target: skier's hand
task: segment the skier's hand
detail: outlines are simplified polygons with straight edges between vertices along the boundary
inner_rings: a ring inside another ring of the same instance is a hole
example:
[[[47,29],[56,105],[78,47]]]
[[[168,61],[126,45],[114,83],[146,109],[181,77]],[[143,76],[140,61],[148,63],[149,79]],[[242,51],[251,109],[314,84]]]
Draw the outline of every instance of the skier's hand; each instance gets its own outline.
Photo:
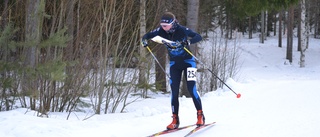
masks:
[[[173,42],[171,43],[164,41],[161,42],[169,48],[172,49],[178,49],[179,47],[179,49],[184,47],[184,46],[181,42],[177,41],[179,42]]]
[[[181,46],[181,43],[179,42],[175,42],[171,43],[164,41],[161,42],[166,46],[171,49],[176,49]]]
[[[185,47],[190,45],[190,40],[186,40],[188,39],[184,40],[181,42],[181,45]]]
[[[141,40],[143,47],[147,47],[148,45],[148,43],[146,39],[143,39]]]

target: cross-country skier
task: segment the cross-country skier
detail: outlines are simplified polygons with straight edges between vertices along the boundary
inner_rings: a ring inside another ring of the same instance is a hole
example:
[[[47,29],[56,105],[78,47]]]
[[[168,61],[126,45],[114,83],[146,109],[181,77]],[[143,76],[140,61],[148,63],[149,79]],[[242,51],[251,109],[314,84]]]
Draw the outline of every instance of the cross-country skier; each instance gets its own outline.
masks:
[[[168,52],[170,59],[170,78],[171,96],[172,116],[173,120],[172,123],[167,126],[167,129],[174,129],[178,128],[180,123],[178,114],[179,108],[179,99],[178,101],[179,94],[179,90],[182,73],[182,71],[187,82],[187,87],[190,94],[193,100],[195,107],[197,111],[197,120],[196,125],[200,126],[205,124],[205,118],[202,110],[202,106],[200,97],[197,91],[196,84],[196,62],[193,56],[188,53],[184,50],[184,46],[188,49],[190,48],[189,45],[196,43],[202,40],[202,36],[197,33],[184,26],[180,25],[175,17],[175,15],[170,12],[165,12],[161,18],[160,22],[160,26],[154,30],[150,32],[145,34],[142,39],[142,43],[146,48],[148,45],[147,39],[148,40],[156,36],[160,36],[164,38],[175,42],[174,44],[164,43],[167,47]]]

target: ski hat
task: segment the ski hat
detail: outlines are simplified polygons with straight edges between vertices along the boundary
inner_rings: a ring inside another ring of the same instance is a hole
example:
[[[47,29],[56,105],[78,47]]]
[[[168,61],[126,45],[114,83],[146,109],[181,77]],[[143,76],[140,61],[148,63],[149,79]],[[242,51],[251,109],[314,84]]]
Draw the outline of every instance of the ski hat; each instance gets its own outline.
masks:
[[[173,13],[169,12],[165,12],[161,18],[160,23],[162,25],[170,25],[174,23],[175,19],[175,15]]]

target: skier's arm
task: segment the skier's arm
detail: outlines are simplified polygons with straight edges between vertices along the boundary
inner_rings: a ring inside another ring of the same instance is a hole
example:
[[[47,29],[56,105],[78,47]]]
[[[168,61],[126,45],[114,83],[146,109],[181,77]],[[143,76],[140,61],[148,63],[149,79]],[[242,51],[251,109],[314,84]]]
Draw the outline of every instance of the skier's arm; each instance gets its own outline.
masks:
[[[148,40],[158,35],[158,33],[160,29],[161,28],[158,28],[154,30],[145,34],[142,38],[142,40]]]
[[[202,40],[202,36],[201,35],[197,33],[192,30],[188,29],[190,28],[185,28],[185,29],[187,36],[191,38],[192,39],[189,39],[190,44],[193,44],[198,42]]]
[[[159,28],[158,28],[154,30],[145,34],[142,38],[141,41],[144,47],[147,47],[148,45],[148,40],[158,35]]]

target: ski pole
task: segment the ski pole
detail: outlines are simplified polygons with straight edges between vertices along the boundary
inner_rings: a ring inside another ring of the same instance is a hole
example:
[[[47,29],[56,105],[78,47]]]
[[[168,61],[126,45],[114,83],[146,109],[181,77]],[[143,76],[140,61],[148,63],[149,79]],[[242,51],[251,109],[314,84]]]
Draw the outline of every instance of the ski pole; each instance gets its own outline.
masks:
[[[162,70],[167,76],[169,79],[170,77],[171,76],[167,73],[166,72],[164,68],[162,67],[160,63],[151,50],[147,45],[146,47],[147,49],[153,57]]]
[[[214,73],[213,72],[213,71],[206,67],[207,71],[208,70],[218,79],[227,87],[235,94],[236,94],[236,97],[239,98],[241,97],[241,94],[240,93],[236,93],[234,90],[233,91],[231,87],[230,87],[221,79]],[[184,46],[184,50],[187,52],[197,60],[200,64],[204,65],[204,63],[203,63],[196,57],[185,47]]]

